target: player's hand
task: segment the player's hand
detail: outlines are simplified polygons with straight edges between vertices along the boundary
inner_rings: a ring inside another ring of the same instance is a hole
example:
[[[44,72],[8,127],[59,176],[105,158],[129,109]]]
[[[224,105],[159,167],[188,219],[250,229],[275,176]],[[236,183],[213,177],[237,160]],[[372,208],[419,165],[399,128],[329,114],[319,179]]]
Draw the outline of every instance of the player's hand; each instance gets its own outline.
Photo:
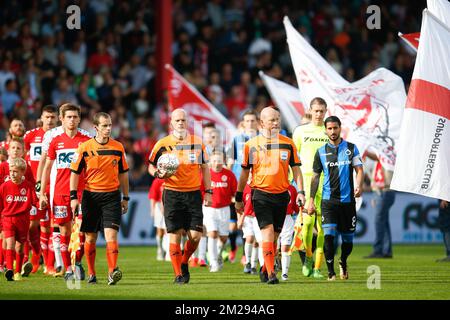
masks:
[[[237,213],[242,214],[243,212],[244,205],[242,201],[240,202],[235,202],[235,208]]]
[[[354,191],[354,196],[356,197],[360,197],[362,192],[361,188],[357,187],[356,187]]]
[[[46,209],[48,205],[48,200],[46,196],[46,195],[41,193],[39,197],[39,209],[44,210],[42,209]]]
[[[297,195],[296,202],[299,207],[299,208],[304,207],[306,203],[305,196],[302,194],[300,193]]]
[[[243,226],[244,218],[244,214],[240,213],[238,213],[237,228],[241,230]]]
[[[155,171],[155,176],[160,179],[165,179],[170,177],[171,176],[166,170],[158,168],[156,172]]]
[[[124,200],[121,201],[122,214],[126,214],[128,210],[128,201]]]
[[[315,204],[314,206],[314,201],[310,200],[309,203],[308,209],[307,212],[309,216],[310,214],[310,216],[314,214],[316,211]]]
[[[212,205],[212,195],[209,193],[205,193],[204,196],[204,206],[208,207]]]
[[[449,203],[447,201],[443,200],[440,202],[440,208],[444,209],[448,207]]]
[[[74,219],[78,214],[79,207],[79,203],[78,199],[72,199],[70,203],[71,209],[73,213]]]

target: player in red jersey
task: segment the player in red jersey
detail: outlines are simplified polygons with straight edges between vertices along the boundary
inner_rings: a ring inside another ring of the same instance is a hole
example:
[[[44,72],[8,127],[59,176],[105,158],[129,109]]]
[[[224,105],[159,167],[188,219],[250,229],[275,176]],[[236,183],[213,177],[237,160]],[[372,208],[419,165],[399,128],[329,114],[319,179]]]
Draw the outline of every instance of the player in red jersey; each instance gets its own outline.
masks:
[[[151,215],[153,219],[156,230],[157,250],[157,260],[162,262],[165,258],[166,252],[168,255],[168,248],[164,248],[164,243],[167,238],[166,228],[164,220],[162,197],[164,186],[163,187],[164,181],[163,179],[155,178],[153,181],[149,190],[148,197],[150,201]]]
[[[81,107],[71,104],[64,104],[60,109],[62,123],[64,129],[63,133],[53,138],[49,146],[47,153],[47,157],[43,171],[41,184],[40,199],[41,208],[45,208],[49,206],[49,201],[45,193],[48,178],[54,162],[56,161],[56,166],[57,172],[55,189],[53,199],[53,220],[55,224],[59,225],[61,234],[61,253],[66,271],[64,278],[70,281],[74,276],[74,271],[71,264],[70,254],[68,249],[70,241],[72,226],[72,221],[74,217],[70,204],[70,165],[78,147],[82,143],[90,139],[90,137],[79,132],[78,128],[81,118]],[[82,254],[77,255],[76,262],[76,266],[80,267],[79,274],[82,281],[84,277],[81,265]],[[84,178],[80,178],[78,186],[79,198],[84,187]]]
[[[230,205],[237,189],[237,181],[232,171],[223,167],[225,155],[221,152],[213,152],[210,157],[210,170],[212,194],[212,202],[211,206],[203,206],[203,223],[206,228],[208,239],[208,249],[210,265],[210,272],[217,272],[221,270],[223,266],[221,255],[228,238],[230,214]]]
[[[25,160],[20,158],[10,160],[10,175],[11,179],[7,181],[0,186],[0,214],[3,227],[4,237],[6,240],[6,248],[5,252],[6,258],[6,269],[5,276],[8,281],[18,281],[22,280],[21,272],[23,259],[24,256],[23,251],[24,244],[27,240],[28,234],[30,217],[29,213],[33,205],[36,206],[38,201],[34,188],[34,184],[26,180],[24,176],[27,166]],[[15,269],[13,272],[14,256],[16,261]]]
[[[24,136],[25,149],[27,150],[27,154],[26,159],[31,169],[35,180],[37,181],[37,171],[41,157],[42,151],[42,145],[44,134],[55,127],[57,122],[57,110],[53,105],[48,105],[43,107],[40,119],[43,126],[27,131]],[[40,212],[40,221],[37,219],[31,219],[30,224],[30,240],[36,232],[39,236],[39,224],[40,226],[40,245],[44,262],[44,275],[48,272],[53,272],[54,266],[49,263],[53,259],[48,259],[49,251],[49,241],[51,234],[51,226],[50,219],[51,215],[50,210],[50,206],[48,208]],[[35,273],[39,267],[39,257],[33,254],[32,261],[33,266],[32,273]],[[36,192],[40,193],[40,182],[36,184]],[[49,184],[45,192],[49,198]]]
[[[10,123],[10,126],[8,132],[7,137],[5,141],[0,142],[0,148],[4,148],[4,149],[8,150],[10,141],[15,138],[20,138],[24,136],[25,132],[25,127],[23,122],[19,119],[12,119]]]

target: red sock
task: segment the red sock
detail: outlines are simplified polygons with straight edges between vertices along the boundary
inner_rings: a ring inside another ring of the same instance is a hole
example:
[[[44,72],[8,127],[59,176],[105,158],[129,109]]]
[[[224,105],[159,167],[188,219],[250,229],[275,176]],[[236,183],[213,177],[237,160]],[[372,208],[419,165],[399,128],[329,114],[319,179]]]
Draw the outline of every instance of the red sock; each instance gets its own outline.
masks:
[[[55,253],[53,247],[53,242],[50,238],[48,242],[47,262],[46,267],[47,265],[47,270],[54,270],[55,260]]]
[[[29,232],[30,242],[32,250],[32,262],[34,269],[38,270],[36,269],[39,267],[40,249],[40,231],[37,227],[37,229],[31,230]]]
[[[40,237],[40,241],[42,256],[43,254],[44,263],[47,267],[48,269],[48,257],[49,247],[48,249],[49,243],[50,233],[47,233],[41,232]]]
[[[263,247],[264,263],[267,269],[267,271],[269,275],[274,272],[274,249],[273,242],[263,242]]]
[[[118,242],[116,241],[106,242],[107,255],[108,269],[108,273],[112,273],[114,269],[115,269],[117,265],[118,253],[119,253],[118,248]]]
[[[187,264],[189,260],[189,259],[195,251],[197,249],[199,242],[198,242],[195,244],[194,244],[189,240],[187,240],[185,244],[184,253],[182,257],[182,264]]]
[[[4,252],[2,244],[2,239],[0,239],[0,267],[4,265]]]
[[[15,255],[15,251],[12,249],[6,249],[5,251],[6,265],[6,269],[11,270],[13,270],[14,261]]]
[[[181,275],[181,262],[182,258],[180,244],[170,243],[169,250],[172,265],[176,276]]]
[[[22,267],[24,259],[24,255],[22,252],[21,254],[16,252],[16,260],[15,273],[21,273],[22,269]]]
[[[84,247],[85,247],[87,264],[88,266],[88,274],[90,275],[94,275],[96,274],[95,269],[96,248],[96,244],[94,243],[85,242]]]
[[[264,263],[262,267],[261,272],[267,272],[267,269],[265,263]]]
[[[83,255],[84,257],[84,252],[85,234],[83,233],[79,233],[80,248],[76,251],[76,262],[81,262]]]
[[[68,271],[71,271],[71,263],[70,254],[68,248],[70,241],[70,235],[66,236],[61,235],[60,242],[60,248],[63,261],[65,269]]]
[[[29,257],[30,245],[29,240],[26,240],[24,244],[23,254],[24,258],[23,259],[23,263],[26,263],[28,261]]]

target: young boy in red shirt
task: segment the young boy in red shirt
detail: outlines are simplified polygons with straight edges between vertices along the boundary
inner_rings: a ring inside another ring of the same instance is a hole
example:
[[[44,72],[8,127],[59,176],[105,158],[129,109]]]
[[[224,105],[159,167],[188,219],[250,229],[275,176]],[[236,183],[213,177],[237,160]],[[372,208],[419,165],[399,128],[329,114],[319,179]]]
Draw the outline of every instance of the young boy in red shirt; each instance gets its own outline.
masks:
[[[35,191],[34,185],[25,179],[24,176],[27,166],[25,160],[21,158],[11,159],[9,165],[10,179],[0,186],[0,213],[3,229],[3,234],[6,241],[6,267],[5,276],[8,281],[18,281],[22,280],[21,272],[24,254],[23,249],[24,245],[27,240],[30,221],[30,211],[33,205],[38,206],[38,200]],[[14,256],[16,260],[15,270],[13,272]],[[16,240],[20,244],[16,247]]]

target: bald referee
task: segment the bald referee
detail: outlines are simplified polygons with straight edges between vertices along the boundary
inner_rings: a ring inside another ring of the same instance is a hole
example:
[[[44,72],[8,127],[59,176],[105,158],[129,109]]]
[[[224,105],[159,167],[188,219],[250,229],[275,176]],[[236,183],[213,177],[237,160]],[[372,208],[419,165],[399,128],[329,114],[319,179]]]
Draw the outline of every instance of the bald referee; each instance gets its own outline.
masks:
[[[263,238],[264,265],[260,271],[260,280],[269,284],[279,284],[274,269],[274,263],[277,239],[282,229],[290,197],[288,191],[289,184],[288,173],[291,166],[299,190],[296,203],[305,203],[302,173],[300,169],[300,162],[295,145],[291,139],[279,134],[281,124],[279,111],[272,107],[267,107],[262,110],[260,117],[261,134],[251,139],[245,143],[241,174],[236,195],[236,211],[242,213],[243,207],[242,196],[250,171],[252,172],[252,178],[250,186],[252,190],[252,202],[254,210]]]
[[[73,212],[76,212],[79,204],[77,197],[77,188],[80,174],[84,171],[85,175],[85,189],[82,195],[81,209],[83,216],[80,232],[86,232],[85,252],[88,265],[89,278],[88,283],[93,284],[97,283],[95,268],[96,242],[99,231],[103,228],[105,234],[108,269],[108,285],[115,285],[122,277],[122,273],[117,266],[118,252],[118,241],[117,236],[121,221],[121,216],[128,211],[129,191],[128,166],[123,145],[110,137],[111,133],[112,123],[110,115],[100,111],[94,115],[93,123],[96,131],[95,137],[83,143],[79,146],[71,164],[70,189],[71,207]]]

